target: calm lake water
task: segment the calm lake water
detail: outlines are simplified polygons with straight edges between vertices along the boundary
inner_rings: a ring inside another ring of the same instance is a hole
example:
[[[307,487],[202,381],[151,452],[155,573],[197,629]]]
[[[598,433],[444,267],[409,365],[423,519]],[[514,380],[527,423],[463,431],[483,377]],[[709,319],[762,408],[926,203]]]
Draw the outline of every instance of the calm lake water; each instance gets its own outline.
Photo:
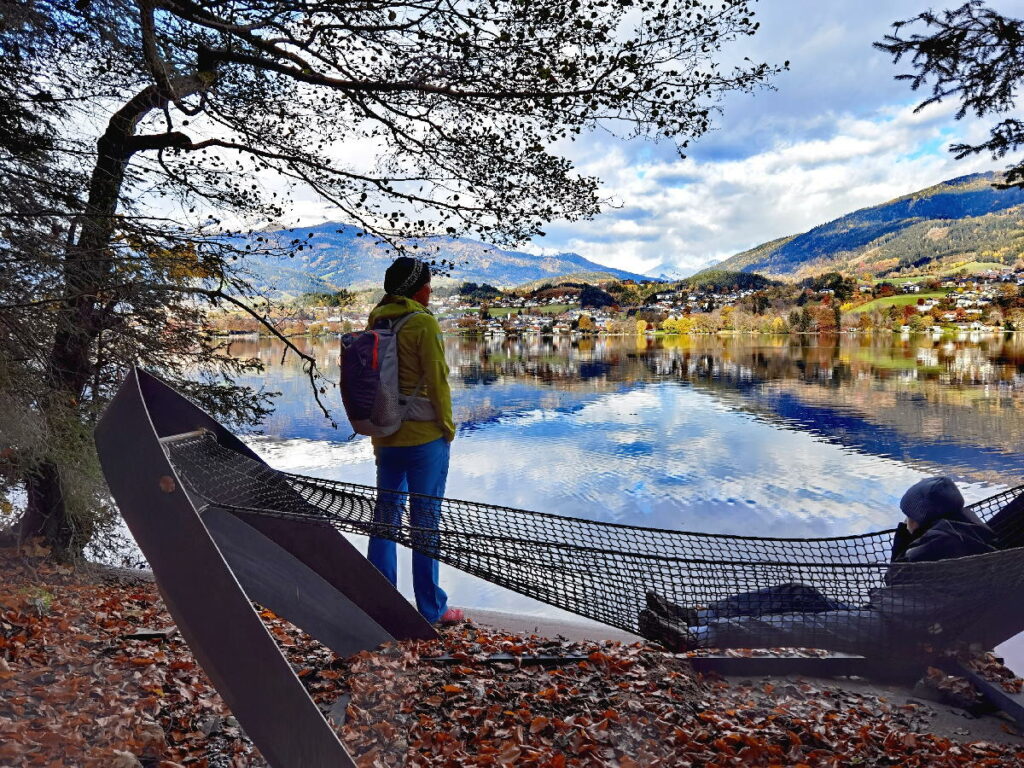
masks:
[[[1024,334],[956,340],[885,335],[873,337],[722,337],[483,340],[452,337],[446,340],[458,434],[453,447],[447,496],[588,518],[685,530],[777,536],[831,536],[891,527],[899,520],[898,502],[905,488],[935,472],[954,476],[969,502],[1024,482]],[[246,439],[270,464],[285,470],[367,484],[375,482],[369,438],[351,439],[337,390],[327,392],[341,426],[334,430],[320,413],[294,355],[282,365],[280,343],[243,340],[232,344],[233,354],[259,357],[268,365],[263,378],[249,382],[283,393],[262,432]],[[454,605],[554,616],[561,612],[442,566],[443,582]],[[338,340],[299,342],[320,361],[328,376],[337,381]],[[410,593],[407,555],[400,559],[403,592]]]

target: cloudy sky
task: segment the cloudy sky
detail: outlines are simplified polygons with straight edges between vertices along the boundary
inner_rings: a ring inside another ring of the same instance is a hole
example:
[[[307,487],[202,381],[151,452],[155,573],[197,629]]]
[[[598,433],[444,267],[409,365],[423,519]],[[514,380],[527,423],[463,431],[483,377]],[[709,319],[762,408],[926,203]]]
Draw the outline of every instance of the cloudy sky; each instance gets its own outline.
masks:
[[[920,97],[893,76],[907,70],[870,45],[888,32],[891,23],[928,9],[959,5],[961,0],[930,4],[924,0],[762,0],[757,5],[761,28],[754,38],[736,43],[730,54],[779,63],[788,59],[792,67],[773,82],[777,90],[728,96],[714,130],[692,146],[688,157],[681,161],[668,143],[624,142],[605,136],[591,136],[568,150],[583,172],[598,175],[617,205],[590,222],[550,225],[546,236],[526,248],[535,251],[574,251],[603,264],[642,272],[663,263],[686,269],[703,266],[766,241],[802,231],[846,213],[966,173],[1003,167],[1005,163],[984,157],[955,161],[946,149],[951,142],[987,134],[986,124],[970,120],[954,121],[952,104],[913,114]],[[1010,15],[1020,15],[1022,0],[998,0],[989,4]]]

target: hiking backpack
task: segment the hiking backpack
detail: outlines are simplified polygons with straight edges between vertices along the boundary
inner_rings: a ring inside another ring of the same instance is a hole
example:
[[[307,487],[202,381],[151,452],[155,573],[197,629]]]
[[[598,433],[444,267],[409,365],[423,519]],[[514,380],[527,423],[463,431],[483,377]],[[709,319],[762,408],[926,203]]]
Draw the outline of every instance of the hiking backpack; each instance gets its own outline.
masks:
[[[372,329],[344,334],[341,339],[341,389],[344,408],[356,434],[381,437],[391,435],[399,429],[403,421],[435,421],[435,412],[429,399],[415,395],[423,385],[422,377],[411,395],[403,395],[399,389],[398,332],[411,317],[422,312],[415,311],[394,320],[378,320]]]

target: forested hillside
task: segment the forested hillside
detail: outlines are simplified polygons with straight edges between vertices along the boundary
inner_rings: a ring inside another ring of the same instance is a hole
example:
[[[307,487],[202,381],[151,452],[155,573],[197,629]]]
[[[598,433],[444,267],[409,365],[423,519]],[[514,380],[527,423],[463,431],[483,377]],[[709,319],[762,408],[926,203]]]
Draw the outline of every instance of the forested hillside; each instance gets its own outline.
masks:
[[[771,241],[719,263],[716,268],[774,275],[802,277],[832,270],[887,276],[916,271],[940,271],[956,262],[977,261],[1013,264],[1024,255],[1024,189],[998,189],[999,175],[989,173],[961,177],[870,208],[862,209],[797,235]]]

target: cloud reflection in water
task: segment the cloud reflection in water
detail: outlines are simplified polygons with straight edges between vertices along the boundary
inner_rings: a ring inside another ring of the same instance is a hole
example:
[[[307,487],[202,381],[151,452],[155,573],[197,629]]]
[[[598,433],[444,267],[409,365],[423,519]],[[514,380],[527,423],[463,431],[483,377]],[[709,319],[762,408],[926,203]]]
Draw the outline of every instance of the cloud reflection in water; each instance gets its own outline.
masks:
[[[898,499],[921,476],[940,471],[956,475],[970,501],[1020,481],[1024,467],[1018,448],[1024,438],[1024,338],[1010,336],[978,340],[883,337],[804,338],[694,337],[679,339],[486,340],[446,339],[459,435],[453,447],[448,496],[600,520],[696,531],[797,537],[839,535],[890,527],[898,519]],[[253,383],[284,392],[262,435],[247,439],[273,466],[289,471],[367,484],[374,482],[373,454],[367,438],[346,442],[347,424],[333,431],[311,401],[307,381],[294,360],[281,367],[277,344],[236,343],[238,354],[258,355],[269,364],[265,376]],[[454,604],[551,616],[562,612],[442,566],[444,583]],[[308,345],[336,379],[337,342]],[[401,588],[410,595],[407,555],[400,563]]]

